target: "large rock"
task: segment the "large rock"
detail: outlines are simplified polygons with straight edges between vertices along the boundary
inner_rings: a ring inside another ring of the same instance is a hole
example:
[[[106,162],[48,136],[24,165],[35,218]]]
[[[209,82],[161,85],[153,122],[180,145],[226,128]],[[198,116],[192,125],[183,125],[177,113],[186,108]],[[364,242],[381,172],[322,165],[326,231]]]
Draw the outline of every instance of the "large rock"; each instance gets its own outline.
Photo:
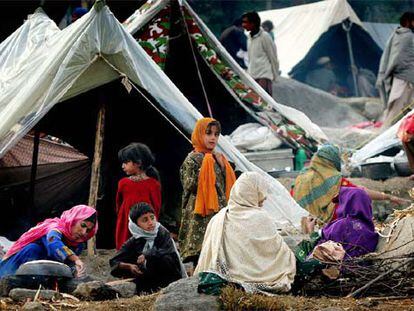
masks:
[[[28,302],[23,305],[22,310],[29,311],[43,311],[47,309],[39,302]]]
[[[108,300],[115,299],[119,295],[117,291],[112,288],[104,283],[100,281],[95,281],[89,282],[79,284],[73,294],[78,297],[85,300],[96,300],[94,301],[103,300]]]
[[[155,303],[155,310],[160,311],[177,311],[181,310],[190,311],[204,311],[219,310],[219,304],[218,297],[197,293],[198,280],[198,276],[194,276],[189,278],[179,280],[169,285],[169,286],[162,290]]]
[[[136,284],[132,282],[122,282],[124,283],[112,284],[108,284],[109,287],[113,289],[118,293],[120,298],[129,298],[133,297],[136,293]]]
[[[38,291],[38,290],[29,289],[21,288],[13,288],[9,293],[9,297],[11,298],[15,301],[21,302],[26,301],[29,299],[33,300],[36,295]],[[51,290],[40,290],[39,293],[38,298],[41,299],[46,300],[50,300],[54,299],[55,300],[60,299],[63,297],[62,296],[59,292]]]

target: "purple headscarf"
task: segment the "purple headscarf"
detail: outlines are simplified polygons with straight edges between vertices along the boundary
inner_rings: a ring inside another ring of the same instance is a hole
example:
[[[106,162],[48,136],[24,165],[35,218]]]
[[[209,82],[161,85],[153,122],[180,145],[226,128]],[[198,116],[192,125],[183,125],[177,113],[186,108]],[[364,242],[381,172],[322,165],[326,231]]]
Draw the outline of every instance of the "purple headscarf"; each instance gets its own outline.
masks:
[[[322,238],[318,244],[320,244],[329,240],[341,243],[349,257],[357,257],[374,251],[378,242],[378,235],[375,231],[375,227],[372,218],[372,213],[371,200],[365,190],[355,187],[341,187],[339,195],[339,204],[337,210],[337,219],[331,222],[322,229]]]

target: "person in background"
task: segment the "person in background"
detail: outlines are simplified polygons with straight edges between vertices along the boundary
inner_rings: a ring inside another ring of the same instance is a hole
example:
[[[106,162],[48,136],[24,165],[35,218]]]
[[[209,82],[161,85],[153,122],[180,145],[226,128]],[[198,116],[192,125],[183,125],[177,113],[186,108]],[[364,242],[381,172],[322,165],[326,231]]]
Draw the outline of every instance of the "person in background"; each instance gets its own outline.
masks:
[[[226,206],[229,195],[236,178],[232,167],[223,154],[215,151],[221,131],[221,126],[219,122],[212,118],[203,118],[198,120],[193,131],[191,138],[194,150],[188,154],[181,167],[180,171],[181,181],[183,188],[181,226],[179,232],[179,244],[182,257],[184,262],[193,262],[194,266],[196,265],[199,257],[206,228],[209,221],[220,209]]]
[[[96,212],[94,208],[84,205],[77,205],[68,210],[63,212],[60,218],[53,218],[47,219],[33,227],[19,238],[7,252],[0,263],[0,278],[10,275],[14,275],[17,269],[23,264],[30,261],[46,259],[61,262],[67,264],[73,268],[75,272],[75,276],[80,277],[84,276],[86,267],[79,256],[84,247],[85,242],[94,236],[98,229],[98,224]]]
[[[380,94],[386,109],[384,115],[383,128],[386,129],[395,123],[405,115],[412,107],[414,99],[414,12],[405,12],[400,19],[400,25],[391,36],[386,45],[381,58],[377,81],[376,85],[380,92]]]
[[[248,68],[248,72],[251,76],[266,92],[272,95],[272,81],[276,81],[279,76],[279,63],[277,55],[276,45],[268,34],[260,27],[261,21],[258,13],[253,11],[243,14],[242,19],[242,25],[245,30],[249,31],[248,42],[247,46],[249,63]]]
[[[143,201],[131,207],[129,215],[129,220],[128,227],[132,237],[125,242],[115,256],[110,260],[111,274],[116,277],[134,278],[137,286],[136,292],[139,294],[145,292],[147,293],[155,291],[181,278],[186,276],[185,270],[173,241],[168,230],[161,225],[156,219],[153,208],[148,204]]]
[[[316,68],[310,71],[307,75],[305,80],[306,84],[330,93],[336,95],[337,83],[336,76],[333,70],[333,66],[331,60],[328,56],[323,56],[318,59],[316,63]]]
[[[342,176],[341,171],[341,164],[340,151],[338,147],[330,144],[326,144],[321,146],[311,159],[310,166],[297,177],[291,192],[297,203],[305,209],[322,224],[326,224],[333,220],[337,219],[338,197],[340,190],[345,187],[358,187]],[[385,193],[363,188],[372,200],[386,200],[398,204],[403,204],[405,200]]]
[[[247,39],[243,29],[241,26],[242,24],[241,18],[234,20],[232,25],[224,30],[221,35],[219,39],[222,44],[237,63],[243,68],[247,68],[243,57],[239,57],[243,52],[247,52]]]
[[[411,114],[403,119],[398,130],[397,135],[400,140],[401,140],[403,148],[406,154],[411,172],[414,173],[414,114]],[[410,180],[414,180],[414,174],[408,177]]]
[[[274,31],[273,33],[274,26],[272,22],[273,21],[267,20],[263,22],[261,26],[262,26],[263,30],[269,34],[271,36],[272,40],[273,42],[275,38],[274,37]]]
[[[149,204],[153,207],[155,215],[158,221],[161,207],[161,189],[160,178],[158,172],[154,166],[155,159],[150,150],[145,144],[139,143],[132,143],[118,151],[118,157],[122,165],[122,170],[126,173],[127,177],[122,178],[119,182],[116,198],[116,209],[117,219],[115,237],[116,245],[116,249],[120,249],[124,242],[129,239],[130,235],[128,228],[128,220],[130,208],[135,204],[141,202],[145,202]]]

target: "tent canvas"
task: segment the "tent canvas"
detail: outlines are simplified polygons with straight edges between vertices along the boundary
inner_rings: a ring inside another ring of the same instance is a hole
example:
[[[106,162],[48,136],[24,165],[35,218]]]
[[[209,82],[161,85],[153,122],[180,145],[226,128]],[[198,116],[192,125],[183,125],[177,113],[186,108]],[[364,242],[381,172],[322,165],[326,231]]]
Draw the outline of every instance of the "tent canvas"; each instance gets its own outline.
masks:
[[[195,105],[197,109],[208,114],[211,110],[213,115],[223,123],[228,134],[238,126],[249,120],[254,120],[272,128],[287,144],[295,149],[302,146],[310,154],[314,152],[318,143],[327,139],[324,133],[301,112],[297,110],[277,103],[236,63],[217,39],[191,8],[186,1],[168,0],[149,0],[123,23],[127,30],[134,36],[144,49],[160,67]]]
[[[400,140],[397,136],[398,129],[404,117],[396,123],[392,126],[366,144],[360,149],[356,151],[353,155],[351,159],[351,163],[353,166],[357,166],[365,162],[370,158],[377,156],[381,154],[386,151],[395,147],[402,148],[402,144]],[[414,110],[406,114],[406,116],[413,114]]]
[[[368,31],[379,47],[383,50],[385,47],[388,40],[392,34],[399,25],[400,24],[388,23],[379,23],[367,22],[363,22],[364,28]]]
[[[357,67],[363,67],[377,73],[381,54],[381,50],[370,35],[365,29],[363,24],[346,0],[326,0],[313,3],[285,8],[258,12],[262,20],[271,20],[274,25],[275,38],[282,76],[289,76],[300,81],[305,81],[307,72],[312,69],[318,58],[328,55],[343,75],[337,77],[344,85],[348,77],[350,64],[346,34],[341,24],[348,19],[352,24],[350,34],[354,59]]]
[[[15,42],[12,46],[26,52],[23,57],[9,49],[2,49],[5,53],[16,56],[16,61],[9,62],[0,68],[0,83],[5,86],[0,96],[0,158],[13,147],[27,132],[35,126],[65,140],[87,155],[92,154],[95,129],[96,112],[98,108],[97,98],[105,101],[108,108],[114,110],[109,113],[107,122],[109,135],[105,146],[112,151],[102,155],[112,159],[116,157],[117,144],[142,138],[155,145],[161,137],[171,153],[180,148],[180,138],[185,145],[186,139],[178,135],[172,124],[189,136],[196,121],[201,115],[144,51],[134,39],[116,19],[107,7],[98,1],[91,11],[65,29],[60,31],[54,24],[53,30],[47,38],[43,36],[44,28],[40,34],[33,27],[22,35],[22,26],[12,37]],[[265,208],[273,217],[278,227],[299,226],[301,217],[308,214],[290,196],[287,190],[279,183],[247,160],[225,137],[221,137],[218,148],[242,171],[258,171],[269,181],[270,189]],[[135,84],[140,95],[134,97],[119,89],[120,79],[126,85]],[[103,167],[104,175],[110,179],[106,184],[113,183],[116,176],[112,167]],[[38,12],[29,18],[26,23],[37,25],[39,18],[45,20],[45,16]],[[31,43],[38,35],[43,37],[36,48],[32,48]],[[109,202],[114,199],[110,194],[102,193],[103,196],[110,197]],[[106,221],[113,222],[113,216],[107,216]],[[148,100],[155,105],[156,110],[148,105]],[[170,135],[168,131],[175,133],[176,137],[164,137]],[[181,152],[181,163],[186,154]],[[6,72],[15,74],[10,76],[3,74]],[[116,92],[119,97],[110,97]],[[191,149],[188,143],[184,148]],[[160,115],[168,119],[167,123]],[[178,167],[173,167],[174,171],[178,171]]]

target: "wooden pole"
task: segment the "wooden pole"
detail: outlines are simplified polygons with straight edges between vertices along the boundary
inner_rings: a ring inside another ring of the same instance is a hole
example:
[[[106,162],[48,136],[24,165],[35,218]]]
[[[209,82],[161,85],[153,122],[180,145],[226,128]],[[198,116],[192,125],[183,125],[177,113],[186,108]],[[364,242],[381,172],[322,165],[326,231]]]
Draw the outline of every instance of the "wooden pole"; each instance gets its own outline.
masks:
[[[102,157],[104,136],[105,122],[105,118],[106,108],[104,103],[101,103],[97,118],[96,129],[95,141],[94,154],[92,166],[91,171],[90,190],[88,204],[90,206],[96,208],[98,197],[100,182],[100,178]],[[96,255],[96,238],[94,237],[88,241],[88,256]]]
[[[37,171],[38,161],[39,148],[40,140],[40,131],[36,129],[34,133],[33,148],[32,158],[31,173],[30,178],[29,193],[28,216],[31,223],[33,220],[33,211],[35,207],[34,205],[35,189]]]

